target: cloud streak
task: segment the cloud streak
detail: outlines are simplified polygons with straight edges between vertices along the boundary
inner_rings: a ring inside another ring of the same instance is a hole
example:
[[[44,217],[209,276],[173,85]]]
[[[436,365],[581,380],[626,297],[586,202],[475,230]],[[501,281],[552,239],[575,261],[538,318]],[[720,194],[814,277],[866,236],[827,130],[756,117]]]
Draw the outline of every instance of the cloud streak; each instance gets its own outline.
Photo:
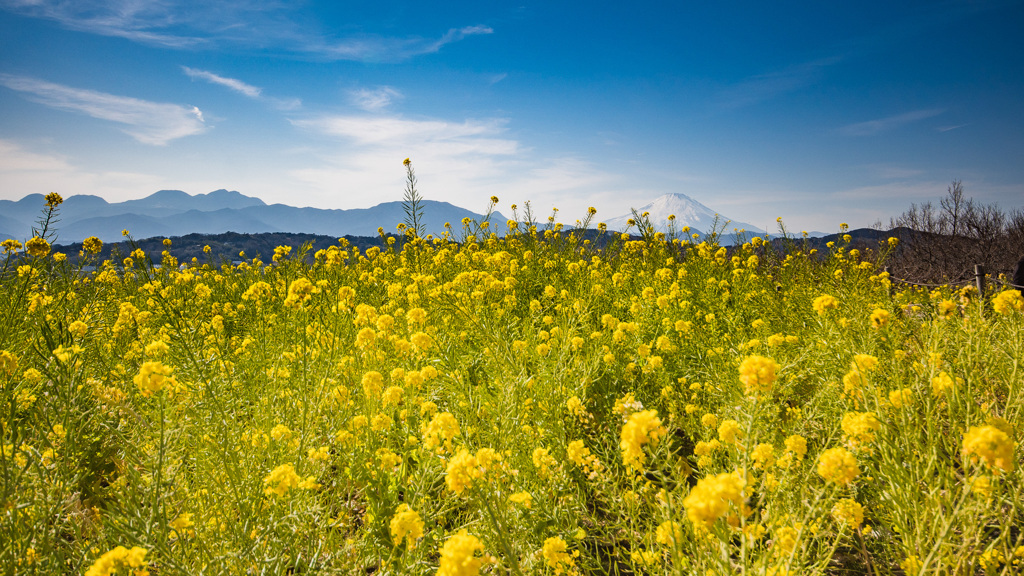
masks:
[[[783,94],[794,91],[817,82],[828,68],[842,62],[842,57],[836,56],[811,61],[791,66],[778,71],[752,76],[722,91],[719,95],[719,104],[726,108],[737,108],[756,104]]]
[[[188,107],[175,104],[154,102],[90,90],[70,87],[29,77],[0,74],[0,85],[22,93],[30,100],[54,108],[86,114],[91,117],[124,125],[122,130],[143,144],[162,146],[175,139],[202,133],[206,129],[201,111],[196,107]]]
[[[441,120],[412,120],[399,117],[387,117],[344,115],[337,115],[308,120],[293,121],[295,125],[338,137],[363,147],[371,146],[379,148],[394,149],[413,147],[429,147],[435,155],[463,155],[468,153],[491,155],[513,155],[519,150],[518,141],[499,137],[504,130],[507,121],[501,119],[479,120],[467,120],[460,123]]]
[[[224,77],[208,71],[190,68],[182,65],[182,69],[190,78],[203,80],[218,85],[223,86],[251,98],[259,98],[262,89],[245,83],[236,79]]]
[[[345,60],[375,62],[401,61],[420,55],[436,53],[444,46],[474,35],[484,35],[493,33],[493,29],[486,26],[479,25],[450,29],[438,39],[431,39],[416,37],[401,38],[377,36],[368,36],[319,45],[310,45],[307,50],[333,60]]]
[[[198,47],[209,43],[209,40],[181,25],[187,20],[186,12],[168,1],[141,2],[134,0],[78,0],[71,2],[60,0],[0,0],[0,8],[31,17],[55,21],[69,29],[105,36],[118,37],[145,44],[181,49]]]
[[[420,55],[438,52],[443,46],[477,35],[493,33],[490,27],[479,25],[451,28],[439,37],[392,37],[370,34],[345,38],[334,37],[320,30],[320,24],[288,3],[255,0],[197,3],[183,0],[0,0],[0,8],[25,16],[54,21],[66,28],[104,36],[117,37],[144,44],[176,49],[213,49],[225,44],[262,49],[268,48],[320,59],[374,62],[401,61]]]
[[[554,204],[563,209],[570,222],[586,212],[587,206],[604,201],[619,203],[632,191],[639,197],[651,196],[652,190],[637,190],[636,185],[586,160],[567,156],[537,155],[508,132],[508,119],[496,118],[453,120],[433,118],[412,119],[391,115],[338,114],[293,121],[294,126],[337,139],[337,149],[320,156],[321,164],[289,171],[289,175],[302,186],[314,190],[308,196],[330,198],[336,205],[339,198],[346,199],[348,207],[360,207],[383,201],[400,199],[403,184],[402,159],[409,156],[416,165],[424,192],[429,199],[441,199],[466,207],[483,207],[492,194],[508,203],[532,200],[535,209],[545,212]]]
[[[868,121],[850,124],[840,128],[839,132],[848,136],[869,136],[893,130],[915,122],[943,114],[945,110],[936,108],[911,111],[901,114]]]
[[[404,97],[398,90],[388,86],[382,86],[375,89],[366,89],[364,88],[350,91],[349,95],[351,103],[361,109],[370,112],[378,112],[383,110],[389,106],[395,100]]]

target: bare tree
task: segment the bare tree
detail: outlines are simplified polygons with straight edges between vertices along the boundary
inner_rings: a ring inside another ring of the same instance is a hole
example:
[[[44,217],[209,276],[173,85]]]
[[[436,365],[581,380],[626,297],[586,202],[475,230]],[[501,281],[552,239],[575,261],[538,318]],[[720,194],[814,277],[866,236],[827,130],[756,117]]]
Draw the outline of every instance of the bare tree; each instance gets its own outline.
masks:
[[[968,278],[973,272],[973,265],[979,264],[992,274],[1005,273],[1010,275],[1024,251],[1024,210],[1018,209],[1005,213],[997,205],[976,203],[972,198],[967,198],[961,180],[954,180],[947,190],[947,195],[940,200],[937,211],[930,201],[920,205],[912,204],[908,210],[890,221],[891,232],[902,241],[889,265],[895,276],[919,282],[954,282]]]
[[[964,192],[962,183],[959,179],[955,179],[947,189],[947,196],[940,201],[941,208],[943,213],[942,216],[949,226],[948,233],[954,236],[961,235],[962,218],[963,214],[971,209],[973,204],[971,200],[964,200]]]

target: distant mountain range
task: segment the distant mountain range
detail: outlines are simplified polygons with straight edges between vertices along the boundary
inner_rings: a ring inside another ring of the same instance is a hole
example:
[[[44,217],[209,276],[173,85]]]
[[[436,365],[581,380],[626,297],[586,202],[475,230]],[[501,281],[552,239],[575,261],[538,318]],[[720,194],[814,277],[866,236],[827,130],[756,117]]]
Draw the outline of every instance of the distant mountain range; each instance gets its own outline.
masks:
[[[300,208],[279,204],[268,205],[258,198],[246,196],[238,192],[220,189],[206,194],[191,195],[179,190],[162,190],[142,199],[111,203],[97,196],[77,195],[66,198],[60,209],[60,220],[56,226],[59,244],[70,244],[95,235],[105,242],[115,242],[122,239],[121,231],[127,228],[135,239],[173,237],[191,234],[224,234],[297,233],[334,236],[376,236],[378,227],[395,233],[395,226],[406,219],[401,202],[386,202],[367,209],[333,209]],[[738,241],[733,230],[744,230],[746,237],[756,234],[764,234],[764,230],[752,224],[733,220],[682,194],[666,194],[637,209],[638,213],[648,212],[651,221],[659,231],[667,231],[669,215],[675,215],[676,230],[688,226],[691,233],[705,234],[717,229],[724,244]],[[44,195],[33,194],[16,201],[0,200],[0,238],[27,239],[45,204]],[[483,215],[444,202],[425,200],[423,212],[426,232],[440,236],[444,231],[444,224],[449,223],[458,231],[464,218],[480,221]],[[632,213],[604,221],[610,231],[625,231]],[[492,214],[492,221],[503,224],[506,218],[498,212]],[[628,230],[632,235],[639,232],[635,226]]]
[[[60,209],[60,222],[56,225],[59,243],[73,243],[94,235],[106,242],[122,240],[122,230],[127,229],[136,238],[184,236],[188,234],[251,233],[285,232],[330,235],[376,236],[379,226],[391,233],[406,218],[401,202],[386,202],[367,209],[336,210],[294,207],[281,204],[267,205],[260,199],[221,189],[207,194],[190,195],[179,190],[162,190],[142,199],[111,203],[97,196],[77,195],[66,198]],[[0,200],[0,238],[30,238],[32,225],[38,220],[45,203],[43,195],[33,194],[16,201]],[[423,212],[426,231],[436,235],[443,233],[445,223],[450,223],[456,231],[461,230],[461,221],[467,217],[479,221],[484,216],[442,201],[423,201]],[[494,213],[491,219],[503,223],[506,219],[499,213]]]

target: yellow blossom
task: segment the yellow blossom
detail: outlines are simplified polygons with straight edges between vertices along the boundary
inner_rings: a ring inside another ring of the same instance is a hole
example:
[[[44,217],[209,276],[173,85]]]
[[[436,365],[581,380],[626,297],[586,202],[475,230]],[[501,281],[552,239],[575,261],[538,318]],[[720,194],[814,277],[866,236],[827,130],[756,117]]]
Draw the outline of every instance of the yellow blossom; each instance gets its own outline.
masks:
[[[845,498],[838,501],[833,507],[831,511],[832,518],[838,523],[843,526],[847,526],[852,529],[858,528],[863,523],[863,508],[861,504],[849,498]]]
[[[144,548],[136,547],[128,549],[123,546],[118,546],[104,554],[94,562],[92,566],[85,572],[85,576],[111,576],[122,567],[131,569],[136,576],[141,576],[150,574],[145,569],[148,564],[145,558],[148,551]]]
[[[709,528],[719,518],[727,514],[731,505],[740,506],[742,497],[742,491],[745,484],[744,480],[735,473],[725,473],[701,479],[684,500],[683,505],[686,510],[688,519],[696,525]]]
[[[978,427],[971,426],[964,435],[962,447],[962,456],[972,462],[982,461],[987,465],[995,469],[1007,472],[1012,472],[1014,468],[1013,454],[1014,450],[1014,444],[1011,438],[1002,430],[991,424]]]
[[[391,534],[393,541],[396,546],[400,545],[404,538],[408,548],[411,549],[415,548],[417,540],[423,536],[424,524],[419,514],[414,510],[410,508],[408,504],[402,503],[398,507],[389,524]]]
[[[718,429],[719,438],[723,443],[737,445],[742,440],[744,433],[738,421],[729,419],[722,422]]]
[[[263,481],[265,487],[264,492],[266,495],[275,494],[278,496],[283,496],[292,488],[298,487],[301,479],[297,474],[294,468],[291,464],[284,464],[277,467],[266,476]]]
[[[860,473],[857,459],[848,451],[841,447],[836,447],[824,451],[819,457],[817,472],[828,482],[833,482],[840,485],[846,485],[853,481]]]
[[[875,438],[875,433],[881,428],[881,424],[877,419],[873,412],[867,412],[863,413],[855,412],[847,412],[843,417],[841,423],[841,427],[846,438],[854,445],[873,442]]]
[[[957,309],[957,304],[950,300],[944,300],[939,302],[937,306],[939,316],[943,318],[949,318],[953,316]]]
[[[1024,298],[1018,289],[1001,291],[993,300],[993,308],[997,313],[1005,315],[1013,311],[1024,312]]]
[[[44,257],[50,252],[51,246],[45,239],[38,237],[34,237],[25,243],[26,250],[30,255],[38,257]]]
[[[98,254],[102,249],[103,243],[98,237],[94,236],[90,236],[83,241],[83,249],[86,253],[91,254]]]
[[[438,448],[443,444],[445,448],[450,450],[450,441],[461,432],[458,422],[451,413],[445,412],[434,415],[430,422],[424,427],[422,436],[423,440],[423,446],[428,449]]]
[[[663,425],[655,410],[647,410],[633,413],[621,430],[620,441],[620,447],[625,465],[638,471],[642,469],[645,461],[645,455],[641,447],[648,443],[657,444],[660,437],[667,434],[667,430]]]
[[[678,523],[673,521],[665,521],[656,528],[656,542],[667,547],[672,547],[680,545],[683,540],[682,526]]]
[[[523,506],[523,507],[528,509],[532,507],[532,502],[533,500],[531,494],[527,492],[517,492],[519,493],[514,493],[509,496],[509,501]]]
[[[917,555],[910,555],[898,564],[908,576],[917,576],[923,567],[923,564]]]
[[[295,309],[300,309],[304,304],[310,300],[312,295],[316,290],[316,286],[306,278],[298,278],[291,283],[288,290],[288,294],[284,302],[284,306]]]
[[[946,371],[940,371],[939,374],[931,379],[932,389],[933,395],[940,396],[949,390],[953,389],[955,383],[953,378]]]
[[[538,471],[538,475],[542,478],[547,478],[550,474],[550,467],[557,467],[557,462],[553,456],[551,456],[548,449],[541,447],[534,448],[532,455],[532,460]]]
[[[390,386],[385,390],[381,396],[383,406],[386,407],[390,405],[397,405],[402,403],[404,393],[404,389],[398,386]]]
[[[362,388],[364,392],[364,396],[368,399],[376,399],[380,396],[384,381],[382,373],[375,371],[369,371],[362,376],[361,381]]]
[[[470,535],[464,528],[448,538],[440,549],[439,567],[436,576],[478,576],[481,567],[488,558],[476,555],[478,552],[482,552],[484,548],[483,543],[474,536]]]
[[[890,313],[883,309],[875,309],[869,316],[872,328],[879,329],[885,326],[888,322],[890,317]]]
[[[149,396],[161,390],[166,386],[175,386],[177,383],[171,375],[173,370],[159,361],[148,361],[143,363],[138,374],[134,378],[134,382],[144,396]]]
[[[781,366],[770,358],[757,355],[752,355],[745,358],[739,366],[739,377],[745,388],[745,393],[749,396],[757,396],[770,392],[773,384],[776,379],[776,373]]]
[[[472,485],[473,480],[480,476],[480,472],[477,468],[477,459],[464,448],[452,457],[447,466],[446,473],[446,484],[449,490],[459,495]]]
[[[829,310],[838,308],[838,303],[836,299],[829,295],[821,295],[814,299],[811,307],[820,315],[824,315]]]
[[[542,555],[545,559],[546,563],[548,567],[554,569],[556,575],[564,572],[569,568],[575,565],[574,560],[567,551],[567,544],[561,537],[555,536],[546,539],[541,550]]]
[[[888,394],[889,401],[893,408],[898,409],[905,407],[909,407],[913,401],[913,391],[909,388],[906,388],[892,391]]]
[[[772,445],[767,443],[761,443],[751,452],[751,458],[754,462],[754,468],[765,470],[769,469],[775,464],[774,453],[774,449]]]

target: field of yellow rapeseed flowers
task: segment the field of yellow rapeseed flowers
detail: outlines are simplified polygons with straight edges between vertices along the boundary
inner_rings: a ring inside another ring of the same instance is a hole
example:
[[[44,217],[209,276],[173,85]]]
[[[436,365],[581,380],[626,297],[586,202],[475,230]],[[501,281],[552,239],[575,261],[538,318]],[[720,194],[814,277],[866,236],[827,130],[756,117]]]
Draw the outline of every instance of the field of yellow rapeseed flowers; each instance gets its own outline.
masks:
[[[1013,574],[1024,570],[1024,482],[1019,442],[1024,393],[1024,301],[1015,290],[988,296],[954,289],[898,290],[880,268],[890,244],[868,256],[839,241],[820,254],[795,241],[783,250],[756,237],[730,251],[706,239],[645,234],[643,241],[616,236],[599,250],[572,231],[509,221],[507,235],[467,226],[458,239],[419,239],[362,252],[344,242],[314,255],[280,248],[269,261],[179,263],[167,252],[157,267],[141,250],[116,261],[98,261],[101,244],[90,238],[79,260],[54,253],[45,239],[4,243],[0,282],[0,565],[7,574],[514,574],[875,574]]]

